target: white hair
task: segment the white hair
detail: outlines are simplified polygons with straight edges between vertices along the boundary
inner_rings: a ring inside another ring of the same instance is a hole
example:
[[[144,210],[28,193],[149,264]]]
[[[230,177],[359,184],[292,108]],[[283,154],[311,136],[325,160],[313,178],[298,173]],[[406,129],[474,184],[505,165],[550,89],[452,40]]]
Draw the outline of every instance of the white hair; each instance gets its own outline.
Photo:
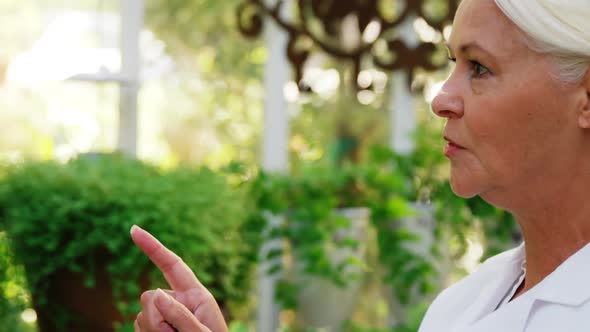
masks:
[[[580,82],[584,77],[590,66],[590,0],[494,0],[506,16],[522,30],[529,41],[529,47],[536,52],[549,55],[553,57],[557,66],[557,78],[566,83],[573,83]]]

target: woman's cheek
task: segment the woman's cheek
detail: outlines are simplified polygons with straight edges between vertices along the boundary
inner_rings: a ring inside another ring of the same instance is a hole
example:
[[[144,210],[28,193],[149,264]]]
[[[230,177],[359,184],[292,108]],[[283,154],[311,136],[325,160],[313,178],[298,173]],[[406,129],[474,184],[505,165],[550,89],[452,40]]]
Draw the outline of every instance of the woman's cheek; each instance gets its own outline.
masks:
[[[472,78],[471,81],[471,89],[474,96],[481,96],[485,95],[487,91],[486,88],[487,85],[485,81],[485,78],[480,79]]]

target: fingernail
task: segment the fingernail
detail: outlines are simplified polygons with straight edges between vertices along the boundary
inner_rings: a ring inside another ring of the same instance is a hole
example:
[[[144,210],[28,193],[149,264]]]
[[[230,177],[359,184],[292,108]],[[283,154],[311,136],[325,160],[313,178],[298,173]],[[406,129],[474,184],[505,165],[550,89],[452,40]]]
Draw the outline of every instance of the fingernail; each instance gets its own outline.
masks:
[[[139,229],[140,228],[136,225],[133,225],[130,230],[130,234],[133,234],[135,230]]]
[[[168,307],[172,302],[172,298],[167,294],[165,292],[158,288],[156,292],[156,295],[155,302],[158,307],[164,309]]]

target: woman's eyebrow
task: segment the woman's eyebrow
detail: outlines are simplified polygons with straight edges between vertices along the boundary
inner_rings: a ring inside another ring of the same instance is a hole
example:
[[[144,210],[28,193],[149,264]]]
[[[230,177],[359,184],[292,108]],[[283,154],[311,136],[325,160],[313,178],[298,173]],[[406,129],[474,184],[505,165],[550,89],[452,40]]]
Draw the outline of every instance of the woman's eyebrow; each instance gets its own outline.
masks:
[[[471,50],[477,50],[486,54],[492,57],[494,57],[494,55],[476,42],[471,42],[463,44],[459,48],[459,53],[462,54],[468,53]],[[450,43],[445,44],[450,55],[453,56],[454,54],[453,49]]]

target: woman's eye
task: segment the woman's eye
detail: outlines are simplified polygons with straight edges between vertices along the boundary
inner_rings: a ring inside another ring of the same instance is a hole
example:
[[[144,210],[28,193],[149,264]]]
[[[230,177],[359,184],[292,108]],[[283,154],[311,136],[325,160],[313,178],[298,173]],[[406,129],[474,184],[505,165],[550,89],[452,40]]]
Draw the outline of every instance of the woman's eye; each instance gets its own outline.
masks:
[[[489,69],[478,62],[476,61],[470,61],[472,65],[473,69],[473,78],[480,78],[484,76],[485,74],[490,73],[490,70]]]

